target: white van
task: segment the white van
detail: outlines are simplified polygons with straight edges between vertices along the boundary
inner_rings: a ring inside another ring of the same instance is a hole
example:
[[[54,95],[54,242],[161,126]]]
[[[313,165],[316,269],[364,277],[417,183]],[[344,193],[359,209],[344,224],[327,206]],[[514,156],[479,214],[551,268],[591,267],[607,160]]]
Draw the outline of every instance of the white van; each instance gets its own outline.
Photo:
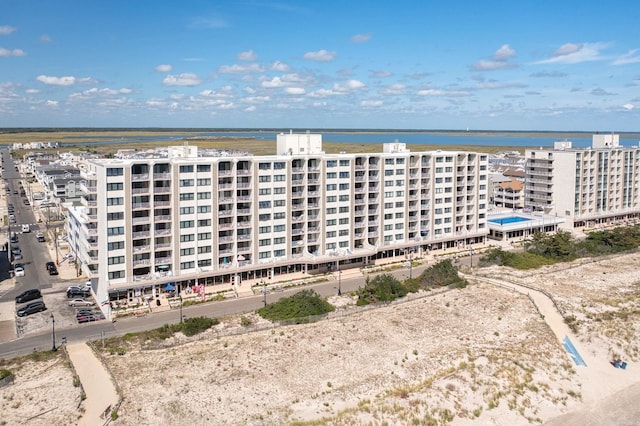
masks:
[[[30,232],[30,225],[26,224],[23,224],[22,227],[22,231],[23,233],[27,233]]]

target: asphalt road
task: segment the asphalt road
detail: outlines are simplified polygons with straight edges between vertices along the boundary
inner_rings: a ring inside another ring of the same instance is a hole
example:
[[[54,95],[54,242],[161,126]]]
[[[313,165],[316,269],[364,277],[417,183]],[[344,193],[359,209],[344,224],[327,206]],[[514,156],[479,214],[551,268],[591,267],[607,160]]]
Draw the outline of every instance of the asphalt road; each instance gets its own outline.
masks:
[[[175,309],[170,311],[149,314],[143,317],[132,317],[120,318],[114,323],[107,321],[101,321],[55,330],[56,345],[59,345],[63,336],[70,343],[94,340],[157,328],[165,324],[176,323],[180,321],[180,309]],[[220,318],[230,315],[255,311],[264,305],[263,295],[252,296],[187,306],[183,308],[182,315],[188,318],[202,316]],[[267,293],[267,303],[272,303],[283,297],[288,297],[304,288],[313,289],[321,296],[325,297],[338,294],[338,285],[343,294],[356,290],[365,283],[365,279],[361,277],[351,278],[324,282],[302,287],[298,287]],[[0,357],[12,357],[35,351],[50,350],[53,345],[53,329],[45,332],[25,336],[16,340],[0,343]],[[388,272],[400,279],[408,278],[410,272],[407,268]],[[416,278],[428,265],[424,265],[412,268],[411,273]]]

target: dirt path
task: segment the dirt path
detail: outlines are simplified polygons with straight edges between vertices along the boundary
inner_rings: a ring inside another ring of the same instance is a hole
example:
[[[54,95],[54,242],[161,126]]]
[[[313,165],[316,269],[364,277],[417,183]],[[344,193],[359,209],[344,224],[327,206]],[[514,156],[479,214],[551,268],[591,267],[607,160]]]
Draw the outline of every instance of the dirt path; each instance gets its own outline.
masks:
[[[100,424],[104,421],[101,417],[109,407],[114,407],[118,400],[118,395],[110,374],[88,345],[84,343],[72,344],[67,346],[69,356],[79,377],[86,395],[86,399],[84,402],[85,411],[84,415],[78,422],[78,426]]]
[[[587,366],[575,366],[581,383],[583,399],[582,408],[576,412],[563,415],[549,424],[557,425],[595,425],[604,424],[619,425],[636,424],[635,414],[640,412],[640,407],[630,411],[630,407],[635,406],[630,402],[640,395],[640,384],[634,376],[623,370],[612,368],[607,359],[597,356],[595,351],[590,351],[568,327],[553,301],[548,295],[541,291],[507,281],[493,278],[475,276],[473,279],[513,290],[519,293],[528,295],[540,314],[562,344],[566,335],[570,338],[573,345],[585,362]],[[607,413],[617,409],[621,412],[619,416],[613,420]]]

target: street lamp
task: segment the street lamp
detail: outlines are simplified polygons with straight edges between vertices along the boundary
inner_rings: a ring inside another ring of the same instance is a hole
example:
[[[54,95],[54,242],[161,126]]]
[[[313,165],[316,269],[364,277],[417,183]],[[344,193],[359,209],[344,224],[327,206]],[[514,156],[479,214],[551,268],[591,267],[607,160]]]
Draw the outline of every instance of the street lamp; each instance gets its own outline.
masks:
[[[183,301],[182,296],[183,295],[179,294],[180,306],[180,323],[183,323],[183,318],[184,320],[183,313]]]
[[[55,339],[55,319],[53,314],[51,314],[52,326],[52,351],[57,351],[57,349]]]
[[[339,277],[338,284],[338,296],[340,296],[342,295],[341,288],[341,270],[339,268],[339,264],[338,267],[338,273]]]
[[[267,304],[267,290],[266,283],[263,278],[261,281],[262,286],[263,300],[263,304],[266,308]]]

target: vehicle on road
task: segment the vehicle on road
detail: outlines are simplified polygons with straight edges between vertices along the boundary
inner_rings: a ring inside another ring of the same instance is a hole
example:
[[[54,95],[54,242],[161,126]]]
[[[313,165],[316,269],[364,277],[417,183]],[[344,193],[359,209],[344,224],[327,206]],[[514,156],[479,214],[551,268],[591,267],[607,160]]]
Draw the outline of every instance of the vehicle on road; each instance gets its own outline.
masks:
[[[33,302],[26,305],[17,310],[16,314],[20,317],[27,316],[39,312],[45,311],[47,308],[43,301],[36,301],[38,302]]]
[[[58,271],[56,266],[54,262],[50,261],[46,262],[45,266],[50,276],[51,275],[58,275]]]
[[[10,223],[16,223],[16,220],[15,215],[11,214],[10,213],[9,218]]]
[[[22,253],[20,248],[16,246],[12,248],[11,253],[14,259],[17,260],[21,259],[23,258]]]
[[[88,300],[81,298],[75,298],[77,299],[70,300],[68,303],[69,306],[74,307],[82,307],[93,306],[94,302],[90,300]]]
[[[20,263],[18,263],[14,265],[14,275],[17,277],[24,277],[25,275],[25,271],[23,265]]]
[[[29,200],[28,199],[24,199],[24,201],[23,199],[24,205],[29,206],[30,204]]]
[[[30,231],[30,225],[28,224],[23,224],[21,227],[23,233],[29,233]]]
[[[94,315],[92,315],[88,314],[90,315],[78,316],[77,319],[78,323],[84,323],[97,321],[102,320],[105,318]]]
[[[25,291],[19,295],[15,298],[16,303],[23,303],[38,299],[42,297],[41,293],[39,289],[30,289]]]
[[[91,287],[90,286],[85,284],[86,285],[72,285],[68,286],[67,291],[67,292],[72,291],[78,291],[89,292],[91,291]]]
[[[38,242],[44,242],[46,241],[44,235],[42,233],[38,232],[37,234],[36,232],[36,238]]]

